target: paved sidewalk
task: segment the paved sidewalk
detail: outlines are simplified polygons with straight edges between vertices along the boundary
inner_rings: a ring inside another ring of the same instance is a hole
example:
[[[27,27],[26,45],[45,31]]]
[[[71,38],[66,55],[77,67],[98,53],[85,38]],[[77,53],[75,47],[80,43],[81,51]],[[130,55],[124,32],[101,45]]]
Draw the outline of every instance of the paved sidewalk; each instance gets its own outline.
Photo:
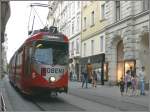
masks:
[[[4,79],[0,79],[0,95],[2,95],[4,99],[4,103],[6,108],[6,112],[8,110],[12,110],[12,108],[9,100],[6,92],[5,87],[3,80]],[[1,102],[0,104],[0,107],[2,106]],[[1,108],[0,108],[0,112],[1,112]]]
[[[88,91],[91,91],[96,93],[100,95],[101,96],[108,97],[112,99],[116,99],[117,98],[118,100],[122,100],[128,102],[137,104],[147,106],[149,106],[149,91],[146,91],[146,95],[144,96],[139,96],[141,95],[137,96],[126,96],[128,95],[121,96],[120,94],[120,90],[118,86],[110,86],[112,87],[105,85],[97,85],[97,87],[95,88],[92,87],[90,83],[88,86]],[[87,88],[81,88],[81,82],[69,82],[70,89],[71,88],[85,89]]]

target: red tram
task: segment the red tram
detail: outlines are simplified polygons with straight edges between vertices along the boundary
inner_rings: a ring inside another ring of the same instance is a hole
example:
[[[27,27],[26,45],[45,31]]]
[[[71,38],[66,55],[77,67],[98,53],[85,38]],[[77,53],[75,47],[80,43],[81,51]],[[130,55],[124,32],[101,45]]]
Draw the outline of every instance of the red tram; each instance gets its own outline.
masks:
[[[66,92],[67,94],[68,88],[68,38],[63,34],[59,32],[58,32],[56,27],[50,27],[50,29],[42,29],[40,30],[36,33],[31,35],[23,44],[14,54],[10,61],[9,66],[9,77],[10,83],[19,89],[23,93],[29,95],[39,94],[57,92],[61,93],[62,92]]]

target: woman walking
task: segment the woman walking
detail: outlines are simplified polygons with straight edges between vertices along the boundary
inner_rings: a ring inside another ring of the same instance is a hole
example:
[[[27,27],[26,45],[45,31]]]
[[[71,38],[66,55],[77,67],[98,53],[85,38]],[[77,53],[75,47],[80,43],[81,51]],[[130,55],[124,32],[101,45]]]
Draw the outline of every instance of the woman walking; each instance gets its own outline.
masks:
[[[137,79],[135,75],[133,75],[131,79],[131,85],[132,91],[131,96],[135,96],[136,95],[137,83]]]
[[[131,88],[131,79],[130,72],[131,71],[127,70],[125,76],[125,87],[126,95],[128,94],[128,90],[130,86]]]
[[[96,88],[97,75],[95,70],[94,72],[93,70],[93,82],[92,83],[94,88]]]

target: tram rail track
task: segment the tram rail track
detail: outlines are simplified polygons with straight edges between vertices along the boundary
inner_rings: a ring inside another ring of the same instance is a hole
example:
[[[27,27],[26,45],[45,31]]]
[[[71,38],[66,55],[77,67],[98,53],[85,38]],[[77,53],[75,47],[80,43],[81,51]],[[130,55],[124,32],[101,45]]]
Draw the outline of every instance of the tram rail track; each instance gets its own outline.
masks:
[[[6,106],[3,94],[2,93],[1,91],[0,98],[0,107],[2,108],[0,108],[2,112],[6,112]]]
[[[135,111],[136,109],[140,109],[142,111],[148,110],[148,107],[146,106],[133,103],[125,101],[120,101],[116,99],[114,99],[107,97],[99,95],[98,95],[87,93],[86,94],[82,91],[80,91],[80,95],[79,96],[78,92],[70,91],[69,94],[80,98],[94,102],[95,102],[102,105],[111,107],[115,109],[117,109],[121,111],[126,111],[131,110]],[[88,97],[91,96],[93,97]],[[129,107],[131,108],[126,108]]]
[[[40,111],[85,111],[85,110],[81,108],[71,104],[63,100],[61,97],[57,96],[58,97],[45,97],[41,98],[43,97],[39,98],[31,98],[30,101],[39,108]]]

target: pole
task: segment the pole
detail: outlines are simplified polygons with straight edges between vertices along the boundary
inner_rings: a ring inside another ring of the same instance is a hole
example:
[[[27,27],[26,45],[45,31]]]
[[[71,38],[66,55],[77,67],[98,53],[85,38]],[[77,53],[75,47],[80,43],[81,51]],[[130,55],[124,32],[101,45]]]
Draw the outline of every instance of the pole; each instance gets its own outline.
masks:
[[[104,63],[102,59],[101,66],[101,85],[104,85]]]
[[[34,23],[35,17],[34,15],[32,26],[32,30],[30,31],[33,31]]]
[[[1,32],[0,37],[0,80],[2,77],[2,44],[1,40],[2,36],[1,38],[2,34],[1,29],[2,26],[0,26],[0,32]],[[0,9],[0,18],[1,16],[1,7]],[[0,8],[1,6],[1,1],[0,3]],[[1,19],[0,21],[0,25],[1,25]]]
[[[149,7],[149,30],[148,28],[149,36],[149,50],[148,54],[150,58],[150,2],[150,0],[148,6],[149,4],[148,9]],[[149,66],[150,64],[150,59],[149,61]],[[150,87],[150,83],[148,81],[149,85]],[[150,79],[150,77],[147,78]],[[149,95],[150,95],[150,94],[149,93]],[[150,108],[150,105],[149,106]]]

